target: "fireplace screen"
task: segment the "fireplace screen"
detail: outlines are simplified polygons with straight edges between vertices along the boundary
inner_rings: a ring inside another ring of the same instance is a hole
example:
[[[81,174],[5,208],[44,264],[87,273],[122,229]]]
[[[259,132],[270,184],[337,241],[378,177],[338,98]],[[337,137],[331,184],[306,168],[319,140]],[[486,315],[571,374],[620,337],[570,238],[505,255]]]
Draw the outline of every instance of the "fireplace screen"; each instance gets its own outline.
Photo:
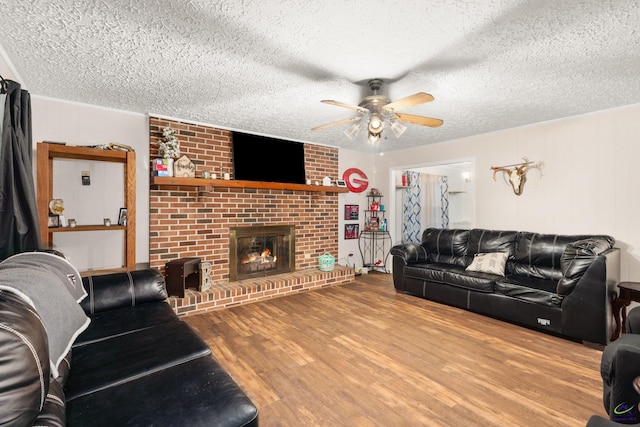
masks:
[[[295,226],[264,226],[262,227],[236,227],[230,229],[230,265],[229,269],[231,282],[257,276],[264,276],[294,271],[295,267],[294,261],[295,249],[294,245],[295,239]]]

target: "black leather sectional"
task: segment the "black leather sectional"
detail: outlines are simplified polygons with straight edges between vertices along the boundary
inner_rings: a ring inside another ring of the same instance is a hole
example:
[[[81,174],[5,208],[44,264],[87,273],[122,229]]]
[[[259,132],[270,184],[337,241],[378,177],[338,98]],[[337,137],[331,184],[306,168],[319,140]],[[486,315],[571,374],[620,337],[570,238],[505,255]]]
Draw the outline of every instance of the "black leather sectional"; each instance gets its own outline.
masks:
[[[527,232],[478,229],[469,230],[428,228],[422,233],[421,244],[403,244],[392,247],[394,285],[397,291],[440,302],[583,342],[607,344],[615,328],[611,302],[616,295],[620,272],[619,249],[613,247],[615,241],[612,237],[599,235],[589,236],[552,235]],[[476,254],[489,254],[502,251],[508,254],[503,275],[467,270]]]
[[[0,362],[0,412],[9,407],[22,409],[14,411],[13,420],[0,416],[1,425],[13,425],[125,426],[258,426],[258,409],[211,355],[209,347],[187,324],[178,319],[165,300],[167,296],[163,276],[155,270],[138,271],[83,278],[83,286],[89,294],[80,304],[91,320],[90,326],[75,339],[70,353],[60,365],[58,378],[51,378],[48,364],[47,332],[34,309],[11,292],[0,291],[0,343],[2,350]],[[20,333],[9,333],[8,328]]]

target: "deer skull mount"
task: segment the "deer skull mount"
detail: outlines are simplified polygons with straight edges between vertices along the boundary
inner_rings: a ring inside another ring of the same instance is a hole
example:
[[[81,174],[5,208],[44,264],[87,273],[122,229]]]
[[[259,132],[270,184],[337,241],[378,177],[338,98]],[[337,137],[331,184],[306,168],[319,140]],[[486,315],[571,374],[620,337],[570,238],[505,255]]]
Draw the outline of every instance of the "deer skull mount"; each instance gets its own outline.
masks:
[[[502,166],[492,166],[490,170],[493,170],[493,179],[496,180],[496,172],[503,172],[505,180],[510,184],[514,192],[518,196],[522,194],[527,177],[526,176],[528,171],[532,168],[539,168],[541,164],[537,163],[531,162],[525,157],[523,157],[524,163]]]

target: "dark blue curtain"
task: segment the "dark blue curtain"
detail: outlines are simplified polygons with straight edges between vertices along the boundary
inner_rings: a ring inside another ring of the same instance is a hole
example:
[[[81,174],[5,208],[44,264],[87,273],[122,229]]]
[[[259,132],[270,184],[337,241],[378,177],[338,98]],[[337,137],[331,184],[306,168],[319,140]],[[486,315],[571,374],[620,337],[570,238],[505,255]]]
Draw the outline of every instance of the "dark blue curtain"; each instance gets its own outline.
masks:
[[[30,95],[26,90],[22,90],[20,84],[9,80],[2,80],[4,89],[0,95],[0,106],[3,110],[0,115],[0,127],[1,131],[0,146],[0,261],[14,254],[26,251],[40,249],[41,244],[40,237],[32,169],[32,132]]]

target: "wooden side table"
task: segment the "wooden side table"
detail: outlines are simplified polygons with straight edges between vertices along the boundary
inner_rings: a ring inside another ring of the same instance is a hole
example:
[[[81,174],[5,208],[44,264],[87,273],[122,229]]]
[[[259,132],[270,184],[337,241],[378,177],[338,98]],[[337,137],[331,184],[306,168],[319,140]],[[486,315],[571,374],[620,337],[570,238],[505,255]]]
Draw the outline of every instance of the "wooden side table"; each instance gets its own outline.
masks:
[[[626,323],[627,308],[632,301],[640,302],[640,283],[636,282],[621,282],[618,284],[619,292],[619,297],[613,300],[613,312],[616,322],[616,329],[610,340],[613,341],[620,337],[621,334],[626,332],[625,322]]]

